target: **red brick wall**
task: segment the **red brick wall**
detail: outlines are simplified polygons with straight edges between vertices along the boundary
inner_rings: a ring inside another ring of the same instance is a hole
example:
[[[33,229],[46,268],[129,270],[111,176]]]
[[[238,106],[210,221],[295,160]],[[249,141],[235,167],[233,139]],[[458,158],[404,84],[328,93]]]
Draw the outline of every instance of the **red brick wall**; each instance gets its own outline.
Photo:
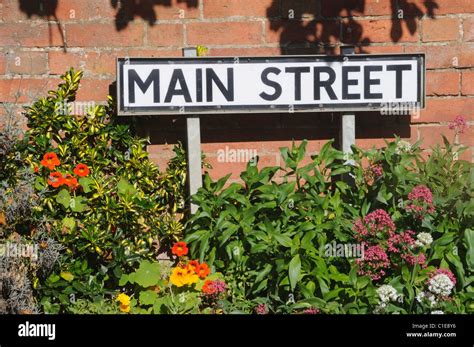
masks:
[[[266,55],[323,53],[338,54],[340,44],[356,44],[359,52],[378,53],[423,52],[427,53],[427,107],[419,118],[384,116],[374,113],[357,115],[357,144],[366,147],[383,144],[383,138],[393,138],[394,133],[410,141],[423,139],[426,147],[439,142],[441,133],[454,138],[447,125],[457,115],[463,115],[472,127],[456,140],[470,148],[463,157],[472,161],[474,145],[473,127],[474,119],[474,0],[203,0],[151,0],[145,1],[119,0],[0,0],[0,119],[8,107],[18,109],[57,83],[59,75],[71,66],[85,70],[85,75],[78,101],[103,101],[115,76],[115,57],[180,56],[182,47],[201,45],[209,47],[209,55]],[[218,163],[217,152],[226,148],[257,150],[263,165],[273,165],[278,159],[278,147],[291,145],[291,140],[309,139],[309,152],[316,152],[327,139],[338,137],[338,114],[297,114],[263,115],[254,114],[239,116],[202,116],[202,132],[203,148],[214,167],[213,176],[219,176],[231,171],[235,179],[245,163]],[[165,117],[140,121],[145,133],[151,137],[150,153],[157,163],[163,166],[170,155],[170,145],[179,140],[184,141],[184,119],[175,117]]]

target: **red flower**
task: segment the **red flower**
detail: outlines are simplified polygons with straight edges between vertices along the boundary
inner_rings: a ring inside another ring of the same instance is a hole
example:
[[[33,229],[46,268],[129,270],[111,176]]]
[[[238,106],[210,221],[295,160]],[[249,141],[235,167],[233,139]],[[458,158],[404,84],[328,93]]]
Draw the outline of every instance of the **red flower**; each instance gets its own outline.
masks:
[[[67,185],[70,188],[76,188],[78,187],[78,183],[77,178],[76,178],[70,174],[67,174],[64,179],[64,181],[63,183]]]
[[[87,165],[83,164],[78,164],[74,170],[74,172],[77,176],[81,177],[85,177],[89,175],[90,171]]]
[[[60,166],[60,162],[57,156],[54,152],[49,152],[44,155],[43,158],[40,163],[44,166],[49,168],[50,170],[54,170],[56,166]]]
[[[200,265],[198,261],[196,260],[191,260],[193,261],[189,261],[188,265],[193,269],[196,274],[199,274],[200,269]]]
[[[210,270],[209,266],[205,263],[201,263],[199,267],[199,271],[197,273],[201,279],[204,279],[210,274]]]
[[[209,280],[206,280],[202,288],[202,292],[209,295],[215,294],[217,291],[216,287],[214,286],[213,281]]]
[[[189,250],[188,251],[187,244],[184,242],[176,242],[172,248],[172,253],[180,257],[184,255],[187,255]]]
[[[39,171],[39,170],[38,166],[34,166],[34,173],[38,173]]]
[[[63,184],[64,184],[64,179],[61,173],[57,172],[51,172],[49,178],[47,181],[48,185],[51,185],[52,187],[57,188]]]

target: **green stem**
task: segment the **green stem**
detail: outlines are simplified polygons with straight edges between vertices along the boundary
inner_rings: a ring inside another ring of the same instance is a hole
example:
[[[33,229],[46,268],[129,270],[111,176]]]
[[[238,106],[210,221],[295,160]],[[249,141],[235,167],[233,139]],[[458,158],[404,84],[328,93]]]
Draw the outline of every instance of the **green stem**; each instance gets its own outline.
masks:
[[[418,257],[416,257],[416,259],[412,272],[411,276],[410,285],[412,288],[414,294],[416,292],[414,290],[413,287],[415,277],[415,273],[418,265]],[[409,314],[410,313],[411,313],[414,303],[416,296],[414,295],[412,301],[411,299],[410,310]]]

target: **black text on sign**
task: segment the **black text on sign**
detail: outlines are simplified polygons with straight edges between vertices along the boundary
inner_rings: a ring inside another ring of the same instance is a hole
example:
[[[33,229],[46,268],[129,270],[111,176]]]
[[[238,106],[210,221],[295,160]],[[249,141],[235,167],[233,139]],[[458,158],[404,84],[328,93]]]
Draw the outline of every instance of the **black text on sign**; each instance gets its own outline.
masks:
[[[373,56],[358,55],[343,57],[301,56],[295,57],[249,58],[151,59],[118,59],[118,89],[120,114],[153,114],[246,112],[250,111],[267,112],[280,112],[290,107],[296,111],[361,110],[380,110],[386,103],[405,103],[422,107],[424,103],[424,56],[420,54],[413,55]]]

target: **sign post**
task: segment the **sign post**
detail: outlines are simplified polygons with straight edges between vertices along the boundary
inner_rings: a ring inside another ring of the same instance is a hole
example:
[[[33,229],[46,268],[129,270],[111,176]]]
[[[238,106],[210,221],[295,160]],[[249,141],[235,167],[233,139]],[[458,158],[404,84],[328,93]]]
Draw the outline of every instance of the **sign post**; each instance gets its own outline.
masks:
[[[341,143],[340,144],[341,150],[345,153],[352,153],[351,146],[355,144],[355,114],[351,112],[344,112],[341,114],[340,135],[340,139]],[[344,57],[351,54],[355,54],[355,50],[354,46],[342,46],[341,49],[341,55]]]
[[[190,196],[194,195],[202,185],[202,177],[201,146],[200,124],[200,120],[199,116],[193,116],[191,115],[186,118],[187,153],[188,173],[188,183]],[[194,58],[197,57],[196,48],[184,48],[183,53],[184,57]],[[191,202],[190,209],[192,215],[197,211],[198,206]]]

